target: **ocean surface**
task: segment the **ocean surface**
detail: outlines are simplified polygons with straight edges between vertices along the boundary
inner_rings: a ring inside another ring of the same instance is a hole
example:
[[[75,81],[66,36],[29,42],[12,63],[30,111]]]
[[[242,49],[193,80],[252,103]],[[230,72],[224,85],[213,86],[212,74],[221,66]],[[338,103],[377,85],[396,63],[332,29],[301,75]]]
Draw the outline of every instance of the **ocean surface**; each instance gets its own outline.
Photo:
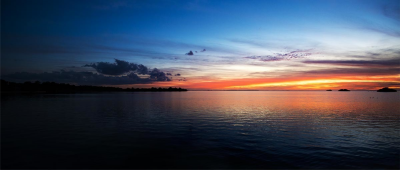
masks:
[[[42,169],[93,168],[157,168],[191,168],[195,169],[212,168],[239,168],[248,169],[252,168],[273,169],[286,168],[290,169],[297,168],[308,169],[312,168],[349,169],[368,168],[379,169],[400,169],[400,93],[386,93],[353,91],[349,92],[328,91],[190,91],[186,92],[144,92],[124,93],[33,95],[1,96],[1,168],[38,168]]]

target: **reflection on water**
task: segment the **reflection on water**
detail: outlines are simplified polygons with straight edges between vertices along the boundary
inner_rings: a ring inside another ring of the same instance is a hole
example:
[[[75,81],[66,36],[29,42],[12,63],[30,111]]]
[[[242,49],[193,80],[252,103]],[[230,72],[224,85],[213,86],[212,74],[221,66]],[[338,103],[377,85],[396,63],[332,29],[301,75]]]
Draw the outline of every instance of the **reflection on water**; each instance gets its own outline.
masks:
[[[2,168],[348,168],[399,168],[400,148],[399,124],[400,120],[400,93],[352,92],[269,92],[265,91],[227,92],[197,92],[191,91],[179,93],[125,93],[13,96],[2,96],[1,105],[2,142],[1,149]]]

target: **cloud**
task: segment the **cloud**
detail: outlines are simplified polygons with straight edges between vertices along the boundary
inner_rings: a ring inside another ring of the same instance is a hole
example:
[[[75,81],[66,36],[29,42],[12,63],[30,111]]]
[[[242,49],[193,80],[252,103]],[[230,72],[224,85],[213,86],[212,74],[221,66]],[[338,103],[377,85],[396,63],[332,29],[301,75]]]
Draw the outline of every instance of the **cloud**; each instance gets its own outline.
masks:
[[[268,61],[280,61],[285,59],[282,57],[280,57],[268,55],[266,56],[251,56],[245,57],[243,58],[251,59],[255,59],[261,61],[267,62]]]
[[[400,68],[371,68],[365,67],[367,68],[340,68],[324,69],[314,70],[302,72],[299,72],[299,74],[304,75],[325,75],[323,76],[334,75],[353,76],[368,76],[387,75],[396,75],[400,73]]]
[[[171,81],[171,79],[167,77],[165,73],[163,72],[162,72],[156,68],[155,68],[148,74],[150,75],[150,79],[156,81]]]
[[[354,66],[373,67],[385,67],[392,66],[399,67],[400,65],[400,58],[396,59],[388,60],[369,60],[371,61],[365,60],[309,60],[303,61],[303,63],[310,64],[328,64],[335,65]]]
[[[177,73],[179,74],[175,74],[175,76],[181,76],[181,74]]]
[[[150,71],[147,67],[141,64],[130,63],[126,61],[115,59],[115,63],[100,62],[89,64],[84,65],[84,67],[91,67],[95,69],[98,73],[86,72],[64,71],[64,70],[48,73],[46,72],[42,73],[38,73],[18,72],[13,74],[3,75],[2,77],[6,79],[10,79],[14,81],[53,81],[59,83],[72,83],[88,85],[112,85],[135,84],[144,84],[151,83],[157,81],[172,81],[167,75],[171,75],[173,74],[163,72],[156,68]],[[140,77],[137,75],[142,75]]]
[[[121,75],[128,72],[134,71],[138,73],[139,74],[147,74],[148,70],[148,68],[140,64],[130,63],[126,61],[115,59],[115,63],[104,62],[100,62],[89,64],[84,65],[84,67],[91,67],[95,69],[98,72],[102,74],[111,75]]]
[[[274,55],[258,56],[253,56],[243,57],[249,59],[254,59],[265,62],[274,61],[290,60],[293,59],[304,58],[308,56],[312,55],[311,50],[296,50],[291,52],[280,54],[282,53],[274,53]]]
[[[189,52],[184,55],[193,55],[195,54],[191,51],[189,51]],[[204,49],[200,51],[199,52],[205,52],[206,50],[207,49]],[[195,51],[195,53],[199,53],[197,52],[199,51]]]
[[[170,73],[165,73],[156,68],[155,67],[152,71],[148,71],[149,69],[145,66],[141,64],[130,63],[126,61],[115,59],[115,63],[101,62],[100,62],[89,64],[84,65],[84,67],[91,67],[95,69],[98,73],[109,75],[122,75],[126,73],[129,73],[129,75],[133,76],[133,74],[145,75],[149,75],[149,79],[153,81],[171,81],[171,79],[166,76]]]
[[[192,51],[189,52],[184,55],[194,55]]]

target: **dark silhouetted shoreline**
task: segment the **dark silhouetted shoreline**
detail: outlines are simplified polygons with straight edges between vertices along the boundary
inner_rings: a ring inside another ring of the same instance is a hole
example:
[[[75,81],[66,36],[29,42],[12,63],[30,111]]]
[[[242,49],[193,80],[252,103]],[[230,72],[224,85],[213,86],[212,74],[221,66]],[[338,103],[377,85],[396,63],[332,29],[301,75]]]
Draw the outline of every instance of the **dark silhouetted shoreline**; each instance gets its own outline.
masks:
[[[88,85],[74,85],[62,83],[48,82],[44,82],[42,83],[38,81],[34,82],[27,82],[21,83],[9,82],[1,79],[1,93],[4,94],[20,94],[18,93],[29,94],[48,93],[52,94],[59,93],[82,93],[105,92],[176,92],[187,91],[187,89],[168,87],[170,88],[154,88],[156,87],[148,88],[125,88],[125,89],[117,87],[90,86]]]

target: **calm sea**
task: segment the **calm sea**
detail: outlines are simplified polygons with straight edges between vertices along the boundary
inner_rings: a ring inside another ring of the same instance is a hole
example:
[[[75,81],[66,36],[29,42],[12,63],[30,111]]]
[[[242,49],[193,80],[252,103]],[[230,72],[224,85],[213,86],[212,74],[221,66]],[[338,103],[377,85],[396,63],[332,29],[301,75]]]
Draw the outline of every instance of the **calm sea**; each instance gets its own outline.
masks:
[[[381,168],[400,169],[400,93],[317,91],[302,92],[298,91],[191,91],[187,92],[153,92],[49,95],[14,96],[1,96],[1,164],[2,168],[132,168],[261,168],[266,169],[289,168],[329,168],[334,169]]]

